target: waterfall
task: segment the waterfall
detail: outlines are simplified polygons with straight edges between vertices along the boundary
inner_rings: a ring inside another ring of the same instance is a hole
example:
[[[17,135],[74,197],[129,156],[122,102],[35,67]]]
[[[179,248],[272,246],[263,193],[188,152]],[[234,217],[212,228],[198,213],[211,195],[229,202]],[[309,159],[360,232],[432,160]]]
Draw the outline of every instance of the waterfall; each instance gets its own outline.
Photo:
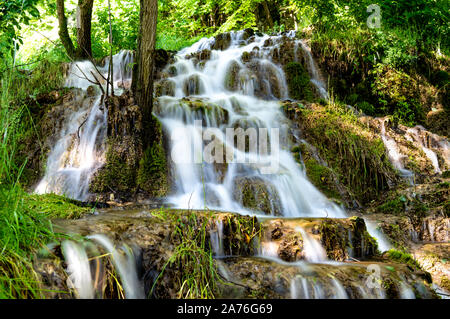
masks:
[[[174,163],[173,168],[176,191],[166,200],[179,209],[211,209],[249,214],[280,214],[286,217],[324,217],[346,218],[346,212],[328,199],[312,185],[291,154],[287,134],[289,123],[276,101],[288,97],[286,78],[282,68],[271,59],[283,41],[293,41],[296,59],[299,53],[298,48],[302,49],[311,79],[323,98],[327,98],[325,86],[309,49],[303,41],[295,38],[295,33],[275,36],[262,35],[244,39],[243,31],[231,32],[229,47],[223,50],[214,50],[217,39],[203,39],[178,53],[173,64],[166,66],[167,77],[155,85],[161,87],[162,94],[157,99],[154,112],[171,136],[170,153]],[[270,199],[270,210],[263,211],[261,202],[251,207],[241,200],[243,190],[246,186],[252,193],[262,188]],[[236,136],[227,134],[234,128],[241,128],[245,138],[254,138],[255,144],[243,143],[244,149],[235,143]],[[268,244],[263,248],[264,254],[274,255],[273,248]],[[211,161],[205,151],[215,147],[215,157]],[[264,141],[267,145],[265,151],[261,151],[264,147]],[[202,56],[209,57],[202,61]]]
[[[119,249],[116,248],[109,238],[103,235],[93,235],[88,237],[91,241],[81,243],[77,243],[70,240],[63,241],[62,245],[62,249],[67,265],[67,272],[69,276],[69,287],[75,288],[78,297],[82,299],[92,299],[100,296],[96,294],[95,284],[96,285],[103,280],[98,277],[101,261],[98,259],[96,279],[91,272],[91,264],[93,260],[99,258],[100,253],[96,249],[96,256],[89,258],[87,248],[94,243],[96,243],[110,254],[110,258],[118,274],[127,299],[139,299],[144,298],[144,293],[143,288],[137,276],[136,261],[133,253],[129,247],[124,245]]]
[[[89,181],[94,172],[105,163],[105,152],[104,141],[106,137],[107,123],[107,111],[102,104],[101,90],[92,83],[97,79],[104,87],[109,65],[109,59],[107,59],[104,67],[96,68],[90,61],[76,62],[71,65],[65,86],[71,88],[80,88],[82,92],[76,103],[79,107],[67,120],[59,134],[59,138],[50,152],[47,160],[46,171],[44,176],[35,189],[36,193],[42,194],[47,193],[56,193],[80,200],[87,200],[89,193]],[[113,56],[114,72],[114,84],[119,94],[122,88],[127,88],[131,83],[131,71],[128,66],[132,61],[132,53],[128,51],[123,51]],[[89,93],[91,87],[94,92]]]
[[[346,217],[345,212],[327,199],[307,180],[283,142],[288,121],[283,114],[276,100],[288,97],[286,79],[282,68],[271,60],[271,53],[275,46],[283,41],[283,36],[256,36],[254,41],[243,40],[241,32],[232,32],[230,47],[224,51],[212,50],[209,60],[200,63],[192,56],[203,50],[213,48],[215,39],[203,39],[189,48],[182,50],[176,57],[175,64],[167,66],[168,70],[176,70],[176,74],[168,79],[173,87],[170,96],[159,97],[154,111],[167,131],[172,133],[171,155],[175,163],[174,169],[177,192],[167,200],[179,208],[212,209],[249,213],[249,209],[236,201],[235,189],[237,180],[242,177],[251,177],[264,183],[267,187],[275,191],[284,216]],[[227,138],[227,129],[240,127],[244,130],[255,128],[258,142],[266,138],[270,153],[264,154],[258,153],[258,148],[248,152],[244,151]],[[215,163],[207,163],[202,151],[206,145],[205,136],[213,130],[217,140],[216,144],[223,145],[227,156],[226,170],[220,179]],[[250,63],[244,63],[242,57],[245,52],[253,52],[255,56]],[[273,42],[274,46],[263,46],[269,40]],[[231,85],[239,79],[244,85]],[[276,165],[274,171],[266,175],[264,170],[268,171]],[[300,40],[292,39],[305,47]]]
[[[406,155],[401,154],[398,148],[396,141],[392,138],[387,135],[385,125],[386,119],[380,119],[381,131],[381,137],[383,142],[385,146],[388,151],[388,155],[391,162],[395,169],[397,169],[402,177],[409,181],[412,186],[414,183],[414,174],[412,171],[405,169],[402,160]]]
[[[64,241],[62,244],[62,250],[66,261],[68,265],[67,270],[71,283],[78,293],[79,298],[84,299],[93,299],[95,294],[92,280],[89,262],[86,251],[80,244],[70,241]]]

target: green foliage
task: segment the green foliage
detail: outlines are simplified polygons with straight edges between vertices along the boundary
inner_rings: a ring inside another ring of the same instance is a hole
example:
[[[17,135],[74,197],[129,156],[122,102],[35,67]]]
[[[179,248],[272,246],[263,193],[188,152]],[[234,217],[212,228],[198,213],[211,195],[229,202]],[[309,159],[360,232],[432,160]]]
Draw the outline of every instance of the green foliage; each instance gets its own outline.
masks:
[[[394,199],[386,202],[378,207],[377,206],[377,211],[384,213],[391,214],[399,214],[403,212],[404,212],[405,208],[406,199],[403,195],[399,197]]]
[[[291,97],[297,100],[312,100],[313,96],[311,86],[310,78],[308,73],[305,69],[302,64],[295,62],[291,62],[286,65],[285,68],[286,77],[289,89],[290,98]]]
[[[207,240],[207,219],[199,217],[194,213],[181,216],[175,220],[175,230],[173,234],[173,241],[177,244],[172,255],[166,263],[158,277],[155,281],[152,290],[154,289],[159,280],[163,275],[167,268],[175,269],[178,293],[177,291],[178,298],[189,299],[210,299],[214,298],[217,291],[217,284],[221,280],[218,274]],[[157,215],[166,219],[164,214]]]
[[[39,17],[39,12],[36,6],[38,0],[0,0],[0,58],[3,58],[6,52],[10,51],[13,56],[23,42],[23,41],[20,35],[20,31],[23,26],[29,24],[31,19]]]
[[[158,143],[155,143],[145,151],[143,156],[139,163],[139,168],[137,174],[137,183],[139,187],[148,192],[154,196],[164,196],[167,192],[167,167],[165,151],[162,145]]]

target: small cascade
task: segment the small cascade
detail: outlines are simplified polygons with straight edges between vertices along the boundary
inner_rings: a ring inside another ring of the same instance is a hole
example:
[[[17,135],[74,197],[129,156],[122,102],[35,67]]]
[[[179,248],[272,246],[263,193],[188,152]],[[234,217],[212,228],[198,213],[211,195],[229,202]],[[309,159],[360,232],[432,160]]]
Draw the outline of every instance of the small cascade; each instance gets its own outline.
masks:
[[[127,299],[140,299],[144,298],[144,293],[142,285],[138,278],[137,273],[136,261],[133,252],[128,246],[124,245],[119,249],[116,249],[113,243],[104,235],[94,235],[87,237],[93,242],[87,241],[88,242],[78,243],[66,239],[62,244],[62,249],[65,260],[67,264],[68,282],[68,286],[75,289],[78,298],[85,299],[102,298],[102,286],[105,280],[100,276],[105,275],[104,270],[105,264],[100,261],[100,257],[108,256],[100,254],[100,251],[106,250],[106,254],[110,254],[111,261],[120,278],[120,281]],[[96,243],[100,249],[97,249],[94,243]],[[94,247],[94,252],[90,251]],[[90,271],[94,268],[94,272]]]
[[[405,136],[407,140],[413,142],[417,143],[426,155],[431,162],[434,168],[434,173],[440,174],[441,170],[437,154],[436,150],[437,151],[441,152],[444,161],[448,163],[450,160],[450,144],[448,140],[444,138],[440,137],[435,134],[429,132],[422,126],[419,125],[415,127],[407,129]]]
[[[144,296],[143,288],[138,278],[136,268],[136,261],[134,256],[130,248],[124,245],[121,247],[121,251],[117,250],[113,243],[104,235],[93,235],[88,237],[93,240],[100,244],[106,251],[112,255],[112,261],[120,276],[125,293],[126,299],[142,299]]]
[[[371,236],[377,239],[378,247],[378,249],[382,252],[387,251],[393,248],[394,248],[387,238],[377,227],[375,223],[371,221],[366,218],[364,218],[365,224],[366,224],[367,230]]]
[[[303,51],[306,55],[307,60],[308,70],[311,76],[311,82],[318,90],[319,94],[323,99],[327,100],[329,99],[329,95],[324,81],[315,61],[312,56],[311,50],[303,40],[301,40],[300,43],[301,47]]]
[[[214,220],[215,228],[210,234],[211,247],[215,257],[221,257],[225,256],[223,244],[223,221],[221,220]]]
[[[310,262],[314,262],[314,263],[326,261],[328,258],[327,259],[327,254],[325,250],[320,243],[303,229],[299,227],[296,230],[301,233],[303,240],[304,249],[305,253],[305,259]]]
[[[49,193],[63,194],[71,198],[79,200],[86,200],[89,194],[89,182],[94,172],[105,163],[105,152],[104,141],[106,137],[107,123],[107,111],[102,104],[101,91],[92,84],[98,80],[104,87],[109,65],[109,59],[107,59],[104,67],[96,68],[90,61],[76,62],[71,65],[65,86],[71,88],[80,88],[82,92],[77,100],[78,108],[67,120],[59,135],[59,139],[51,150],[47,162],[46,173],[35,189],[35,192],[40,194]],[[122,87],[127,87],[131,78],[131,72],[128,64],[132,62],[132,53],[128,51],[123,51],[113,56],[114,83],[120,95]]]
[[[62,243],[62,249],[67,265],[67,271],[69,275],[70,282],[72,283],[73,288],[75,288],[77,292],[80,299],[93,299],[95,295],[89,261],[85,248],[80,244],[67,240]]]
[[[414,183],[414,174],[412,171],[405,169],[402,160],[406,155],[401,154],[398,148],[396,141],[388,136],[386,132],[385,123],[385,119],[380,119],[381,131],[381,137],[383,142],[385,146],[388,151],[388,155],[391,162],[394,167],[398,170],[402,177],[409,181],[412,186]]]

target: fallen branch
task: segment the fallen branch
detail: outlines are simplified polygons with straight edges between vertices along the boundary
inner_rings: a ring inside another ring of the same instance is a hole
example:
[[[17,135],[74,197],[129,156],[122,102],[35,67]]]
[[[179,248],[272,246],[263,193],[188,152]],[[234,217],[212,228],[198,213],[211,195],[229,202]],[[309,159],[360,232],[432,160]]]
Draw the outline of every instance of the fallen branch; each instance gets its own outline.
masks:
[[[77,133],[78,140],[80,140],[80,133],[79,135],[81,127],[87,122],[88,117],[86,117],[86,119],[82,122],[78,128]]]

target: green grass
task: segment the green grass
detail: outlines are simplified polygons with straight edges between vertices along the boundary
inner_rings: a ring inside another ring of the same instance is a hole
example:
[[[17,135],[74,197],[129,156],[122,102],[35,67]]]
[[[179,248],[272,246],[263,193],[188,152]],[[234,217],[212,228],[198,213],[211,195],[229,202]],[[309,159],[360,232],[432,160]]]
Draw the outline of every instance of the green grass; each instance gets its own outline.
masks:
[[[188,47],[192,45],[203,37],[204,36],[199,36],[188,38],[181,37],[176,35],[164,33],[159,33],[157,37],[156,44],[155,43],[156,49],[162,49],[170,51],[178,51],[186,47]]]
[[[0,249],[0,298],[43,298],[43,293],[40,288],[39,279],[32,266],[33,254],[50,241],[57,239],[60,236],[54,233],[49,218],[76,218],[87,212],[89,208],[78,207],[75,202],[56,195],[30,195],[23,190],[20,181],[21,176],[27,160],[17,161],[17,149],[24,132],[24,127],[21,123],[24,117],[24,106],[16,104],[18,96],[25,98],[30,89],[39,87],[45,80],[40,76],[42,82],[34,83],[32,78],[28,80],[28,87],[24,83],[17,83],[17,77],[21,75],[14,68],[2,74],[1,80],[0,113]],[[45,73],[46,64],[42,64],[36,69]]]
[[[220,279],[216,269],[212,253],[207,242],[207,232],[206,228],[207,224],[203,218],[200,218],[194,213],[180,217],[175,220],[173,215],[168,215],[162,211],[156,212],[155,217],[164,220],[168,220],[175,223],[175,230],[173,234],[173,241],[179,244],[177,244],[172,255],[164,266],[158,277],[155,281],[152,290],[153,290],[168,266],[176,271],[178,292],[177,293],[177,298],[190,299],[214,299],[217,288],[217,284]]]

